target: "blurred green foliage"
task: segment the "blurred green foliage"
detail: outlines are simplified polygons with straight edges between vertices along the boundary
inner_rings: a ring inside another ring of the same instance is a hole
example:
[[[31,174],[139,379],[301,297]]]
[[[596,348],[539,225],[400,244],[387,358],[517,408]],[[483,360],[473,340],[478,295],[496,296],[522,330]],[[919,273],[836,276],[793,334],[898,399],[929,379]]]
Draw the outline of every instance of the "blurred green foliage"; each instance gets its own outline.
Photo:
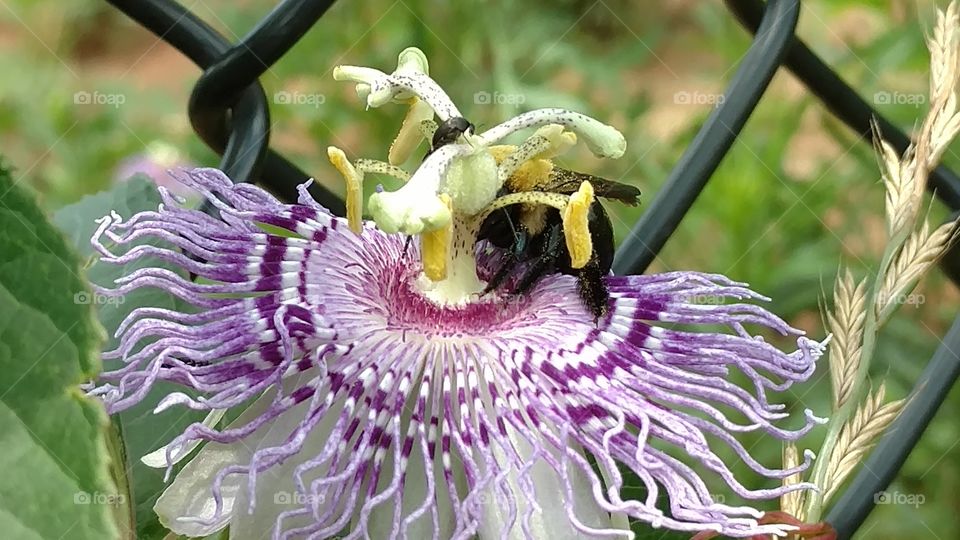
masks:
[[[326,145],[339,145],[351,156],[382,158],[404,112],[398,107],[364,111],[350,85],[333,82],[330,71],[340,62],[393,68],[398,51],[413,44],[427,52],[433,74],[472,121],[486,127],[523,109],[557,105],[580,109],[623,130],[630,146],[619,162],[600,162],[581,150],[563,158],[564,166],[638,184],[650,202],[735,70],[751,39],[717,2],[673,1],[640,4],[623,0],[458,1],[338,2],[309,34],[261,79],[271,99],[273,144],[321,182],[342,189],[325,156]],[[817,309],[842,263],[861,276],[871,271],[883,244],[883,195],[872,150],[836,121],[786,72],[778,75],[738,141],[655,264],[655,270],[692,269],[725,273],[774,298],[773,309],[816,337],[824,333]],[[197,69],[164,44],[100,1],[6,0],[0,9],[0,148],[20,170],[14,175],[37,192],[52,210],[110,185],[121,160],[159,141],[178,151],[180,160],[215,166],[217,159],[192,133],[184,111]],[[811,46],[895,122],[910,129],[926,109],[909,96],[924,94],[928,61],[923,38],[933,12],[930,2],[820,1],[805,2],[799,32]],[[859,534],[862,539],[953,538],[960,524],[955,508],[960,507],[960,428],[948,412],[960,406],[960,393],[954,391],[890,490],[925,495],[923,506],[879,506]],[[923,304],[904,307],[881,342],[874,375],[887,378],[891,396],[905,396],[955,314],[959,294],[942,276],[935,276],[922,285]],[[269,1],[207,0],[191,8],[226,35],[236,40],[272,7]],[[828,414],[830,384],[822,368],[813,380],[785,396],[794,409]],[[744,442],[767,465],[778,464],[780,447],[759,437]],[[611,207],[620,238],[643,210]],[[932,219],[942,219],[946,212],[934,204]],[[944,159],[955,167],[960,161],[953,151]],[[746,484],[757,480],[736,466]],[[822,432],[803,441],[813,448]],[[84,104],[80,94],[105,103]]]

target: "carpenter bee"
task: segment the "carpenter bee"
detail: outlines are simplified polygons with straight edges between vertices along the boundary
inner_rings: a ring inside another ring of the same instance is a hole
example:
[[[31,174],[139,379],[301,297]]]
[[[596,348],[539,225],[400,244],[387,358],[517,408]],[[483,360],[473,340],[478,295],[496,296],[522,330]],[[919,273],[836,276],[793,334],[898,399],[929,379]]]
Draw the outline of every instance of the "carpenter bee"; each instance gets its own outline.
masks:
[[[571,257],[565,241],[560,211],[551,207],[521,203],[496,210],[484,219],[477,236],[506,251],[505,261],[488,282],[484,294],[497,289],[520,263],[530,263],[511,292],[518,295],[526,292],[544,275],[553,271],[578,277],[578,291],[581,299],[597,320],[605,314],[609,295],[602,278],[611,270],[614,254],[614,240],[612,223],[600,200],[594,200],[589,210],[588,223],[593,245],[593,255],[585,267],[576,269],[571,267]],[[511,177],[501,191],[501,195],[519,191],[539,191],[566,194],[575,193],[583,181],[590,181],[597,197],[616,200],[632,206],[637,205],[640,191],[633,186],[561,168],[551,167],[549,171],[539,175],[527,176],[522,187]]]

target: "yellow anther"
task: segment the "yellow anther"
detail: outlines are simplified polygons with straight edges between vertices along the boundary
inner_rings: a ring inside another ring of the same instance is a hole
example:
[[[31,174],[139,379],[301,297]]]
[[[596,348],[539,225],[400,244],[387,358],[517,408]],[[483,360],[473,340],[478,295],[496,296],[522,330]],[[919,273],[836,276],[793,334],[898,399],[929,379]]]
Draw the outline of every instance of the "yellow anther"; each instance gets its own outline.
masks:
[[[354,167],[347,158],[344,152],[338,148],[330,146],[327,150],[329,160],[344,178],[346,185],[346,210],[349,228],[358,235],[362,230],[362,184],[363,176]]]
[[[550,159],[534,158],[523,162],[511,175],[505,182],[511,192],[539,191],[543,189],[549,182],[554,165]],[[511,145],[498,145],[487,148],[498,165],[516,152],[519,147]]]
[[[554,166],[550,160],[544,159],[534,159],[525,162],[508,178],[506,182],[510,190],[514,192],[542,190],[546,187],[550,179],[550,175],[553,170]]]
[[[435,230],[421,234],[421,246],[423,269],[426,276],[433,281],[440,281],[447,278],[447,263],[452,231],[452,222],[448,222],[445,226]],[[452,209],[451,197],[446,194],[440,194],[439,198],[448,209]]]
[[[409,107],[397,136],[392,143],[388,151],[388,162],[392,165],[400,165],[406,162],[423,138],[420,126],[422,121],[432,119],[434,115],[433,109],[425,102],[413,96],[409,101]]]
[[[574,146],[575,146],[578,140],[576,133],[568,131],[564,131],[557,139],[553,141],[551,148],[540,155],[543,158],[550,158],[559,156],[565,153]]]
[[[512,145],[494,145],[487,148],[487,149],[494,158],[498,165],[508,156],[516,152],[518,146]]]
[[[545,146],[540,152],[530,157],[535,157],[549,159],[563,154],[571,148],[576,145],[578,139],[576,133],[566,130],[563,125],[551,124],[539,128],[534,135],[534,137],[543,137],[545,144],[536,144],[537,148]]]
[[[571,268],[582,268],[590,261],[593,252],[592,239],[589,229],[589,212],[594,199],[594,191],[592,185],[585,180],[580,186],[579,190],[571,195],[567,204],[561,213],[566,244],[570,254]]]

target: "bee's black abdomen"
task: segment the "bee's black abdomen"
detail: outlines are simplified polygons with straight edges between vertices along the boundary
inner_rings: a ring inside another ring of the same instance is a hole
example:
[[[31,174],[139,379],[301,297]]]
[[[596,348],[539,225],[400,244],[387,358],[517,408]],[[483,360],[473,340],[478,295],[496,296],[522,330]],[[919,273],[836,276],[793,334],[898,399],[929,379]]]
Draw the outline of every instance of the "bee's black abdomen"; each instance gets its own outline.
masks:
[[[591,262],[581,269],[578,275],[578,290],[581,299],[594,316],[594,320],[597,321],[606,314],[609,297],[609,292],[603,280],[605,273],[601,271],[595,257]]]
[[[519,227],[515,224],[517,220],[511,215],[517,212],[517,207],[512,208],[501,208],[492,212],[482,223],[477,236],[478,239],[485,239],[498,248],[513,249],[516,242],[519,231]]]
[[[615,251],[615,246],[613,228],[611,221],[606,211],[601,203],[595,200],[590,207],[589,220],[589,228],[593,244],[594,253],[593,258],[597,263],[602,274],[608,273],[612,267]]]

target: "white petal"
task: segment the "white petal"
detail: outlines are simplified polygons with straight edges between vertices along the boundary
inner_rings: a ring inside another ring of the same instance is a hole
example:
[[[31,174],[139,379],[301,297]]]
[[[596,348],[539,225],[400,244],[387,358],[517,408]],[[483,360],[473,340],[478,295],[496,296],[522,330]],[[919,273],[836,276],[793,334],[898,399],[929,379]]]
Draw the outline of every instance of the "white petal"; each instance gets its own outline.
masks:
[[[208,524],[190,518],[211,519],[215,512],[215,502],[212,496],[212,486],[217,473],[224,467],[238,464],[247,465],[258,442],[269,430],[261,429],[242,440],[231,444],[207,443],[199,451],[176,476],[174,480],[157,500],[154,509],[163,525],[175,533],[192,537],[205,536],[224,528],[230,520],[239,490],[246,488],[246,475],[230,475],[222,482],[220,491],[223,501],[223,509],[218,519]],[[271,406],[276,392],[269,389],[227,427],[240,427],[264,413]],[[295,387],[310,379],[305,374],[284,382],[284,387]]]
[[[201,440],[194,440],[184,446],[180,446],[171,450],[171,460],[168,464],[167,457],[167,451],[171,444],[165,445],[152,452],[140,458],[142,463],[152,468],[165,468],[171,464],[176,464],[190,454],[195,448],[201,444]],[[205,418],[202,422],[206,427],[214,427],[221,420],[227,409],[213,409]]]
[[[294,472],[301,463],[320,454],[330,438],[333,427],[340,415],[343,403],[342,399],[332,406],[306,438],[299,452],[284,462],[258,474],[255,488],[256,502],[253,512],[249,512],[249,501],[246,476],[244,476],[242,488],[237,496],[236,510],[230,523],[230,540],[263,540],[271,537],[280,512],[302,508],[307,501],[297,493]],[[294,407],[276,419],[255,442],[247,439],[251,454],[260,448],[282,445],[307,414],[310,406],[309,400]],[[303,526],[313,522],[312,514],[283,520],[285,529]],[[321,467],[303,478],[307,485],[320,474],[326,473],[326,467]],[[321,514],[325,508],[322,501],[319,505]],[[323,501],[331,505],[337,501]]]
[[[193,537],[206,536],[223,528],[229,522],[238,490],[245,481],[245,477],[233,475],[225,479],[221,486],[223,509],[219,518],[212,523],[206,524],[182,519],[187,517],[212,518],[215,512],[215,502],[212,496],[212,485],[218,471],[227,466],[248,463],[252,452],[244,440],[231,444],[207,443],[199,452],[176,476],[172,483],[157,500],[154,509],[163,525],[177,534]],[[228,427],[242,425],[263,413],[271,404],[274,393],[269,392],[257,400]],[[251,437],[257,436],[256,431]]]
[[[425,465],[431,465],[429,472],[434,480],[432,503],[437,507],[440,539],[452,538],[455,526],[455,520],[438,453],[437,458],[432,463],[426,462],[419,438],[414,443],[405,472],[405,482],[402,492],[401,529],[404,520],[424,504],[428,489]],[[393,528],[394,501],[390,500],[374,509],[367,524],[367,530],[371,539],[389,538]],[[434,526],[432,514],[429,508],[416,519],[405,529],[407,539],[430,539],[434,537]],[[383,470],[378,485],[378,493],[388,488],[394,472],[394,449],[392,446],[385,459]],[[409,412],[404,419],[402,432],[406,433],[409,417]]]
[[[549,538],[553,540],[573,540],[593,537],[575,529],[571,523],[564,503],[566,487],[558,472],[541,459],[528,471],[534,485],[534,496],[540,508],[540,512],[534,512],[530,519],[530,530],[534,538]],[[586,526],[598,529],[614,529],[609,513],[598,506],[592,495],[590,484],[578,467],[571,462],[567,468],[573,496],[572,504],[576,517]],[[494,490],[489,488],[485,494],[484,512],[479,533],[480,540],[502,539],[502,527],[509,518],[508,508],[497,503]],[[521,540],[525,538],[522,528],[523,513],[530,507],[527,495],[519,484],[515,470],[507,479],[518,506],[516,521],[507,538]],[[532,452],[528,444],[510,428],[509,433],[514,444],[522,456],[529,459]],[[502,454],[498,451],[498,459],[502,459]]]

